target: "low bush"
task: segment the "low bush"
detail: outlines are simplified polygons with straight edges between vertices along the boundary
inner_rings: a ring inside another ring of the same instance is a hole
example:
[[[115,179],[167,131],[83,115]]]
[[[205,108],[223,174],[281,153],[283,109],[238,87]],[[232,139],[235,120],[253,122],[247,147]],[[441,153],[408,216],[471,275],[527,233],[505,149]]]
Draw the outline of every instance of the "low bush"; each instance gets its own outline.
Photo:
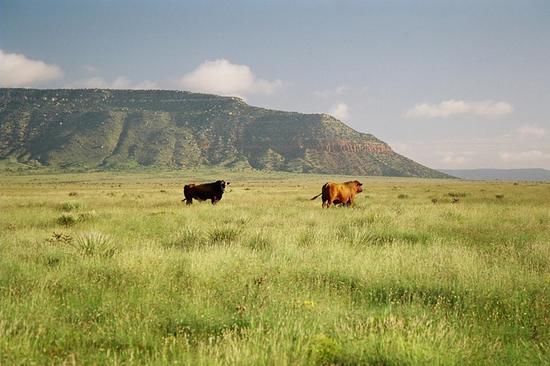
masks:
[[[61,204],[60,205],[60,210],[68,212],[80,209],[82,206],[82,204],[80,202],[76,201],[68,201]]]
[[[63,212],[56,220],[58,224],[66,226],[71,226],[77,223],[78,221],[78,216],[72,213],[68,212]]]

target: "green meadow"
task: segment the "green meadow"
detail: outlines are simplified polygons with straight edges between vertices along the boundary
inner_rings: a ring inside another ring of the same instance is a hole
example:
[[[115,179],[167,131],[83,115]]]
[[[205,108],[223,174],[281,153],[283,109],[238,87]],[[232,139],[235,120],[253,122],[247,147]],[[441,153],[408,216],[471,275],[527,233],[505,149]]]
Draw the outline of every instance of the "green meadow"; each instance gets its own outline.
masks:
[[[0,179],[0,365],[168,365],[550,365],[550,184],[523,182],[479,182],[361,177],[335,177],[274,173],[207,171],[2,175]],[[321,200],[311,201],[327,180],[342,181],[358,178],[365,186],[352,208],[321,209]],[[181,201],[184,183],[211,181],[222,178],[232,183],[217,206],[202,201],[186,207]]]

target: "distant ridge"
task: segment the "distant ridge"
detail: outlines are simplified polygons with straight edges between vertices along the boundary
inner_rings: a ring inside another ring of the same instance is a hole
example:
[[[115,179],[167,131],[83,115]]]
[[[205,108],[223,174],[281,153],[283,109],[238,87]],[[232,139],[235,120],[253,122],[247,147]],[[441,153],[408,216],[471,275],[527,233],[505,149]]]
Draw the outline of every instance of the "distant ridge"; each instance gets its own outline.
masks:
[[[240,98],[164,90],[61,89],[53,90],[0,88],[0,159],[13,165],[22,164],[69,169],[124,169],[138,167],[161,167],[179,169],[202,166],[216,166],[233,168],[333,174],[398,176],[444,178],[446,174],[430,169],[396,153],[385,143],[372,135],[358,132],[328,114],[307,114],[279,111],[249,106]]]
[[[550,181],[550,170],[535,168],[527,168],[525,169],[464,169],[460,170],[440,169],[438,170],[444,173],[459,178],[473,180],[488,180],[533,181]]]

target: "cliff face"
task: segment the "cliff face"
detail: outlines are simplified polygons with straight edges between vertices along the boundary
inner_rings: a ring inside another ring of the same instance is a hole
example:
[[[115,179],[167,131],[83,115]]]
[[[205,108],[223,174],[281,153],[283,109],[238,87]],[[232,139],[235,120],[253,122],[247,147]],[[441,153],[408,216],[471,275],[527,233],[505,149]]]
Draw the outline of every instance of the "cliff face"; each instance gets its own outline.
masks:
[[[140,91],[118,90],[64,90],[0,89],[0,159],[9,159],[21,162],[62,167],[97,168],[120,168],[140,166],[158,166],[180,168],[209,165],[303,172],[366,175],[381,175],[435,177],[446,177],[442,173],[429,169],[393,152],[388,145],[369,134],[359,133],[329,115],[323,114],[304,114],[270,110],[249,106],[240,99],[176,91]]]

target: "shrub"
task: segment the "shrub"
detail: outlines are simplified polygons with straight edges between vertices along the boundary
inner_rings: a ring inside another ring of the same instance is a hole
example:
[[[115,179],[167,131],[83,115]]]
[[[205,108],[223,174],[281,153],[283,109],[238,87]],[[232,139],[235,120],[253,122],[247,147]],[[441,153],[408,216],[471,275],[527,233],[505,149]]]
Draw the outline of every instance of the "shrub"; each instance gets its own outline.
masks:
[[[89,211],[76,214],[71,212],[64,212],[56,219],[57,223],[66,226],[71,226],[79,222],[83,222],[95,219],[98,216],[95,210],[91,210],[93,211]]]
[[[467,194],[464,192],[448,192],[448,195],[451,197],[466,197]]]
[[[73,242],[73,238],[70,234],[66,234],[61,232],[53,232],[52,236],[49,238],[45,240],[48,242],[54,244],[58,243],[65,244],[70,244]]]
[[[342,357],[343,351],[342,345],[334,339],[327,336],[322,333],[314,338],[312,345],[312,350],[313,356],[317,364],[330,365],[343,364],[341,357]]]
[[[80,208],[82,206],[80,202],[74,201],[69,201],[65,202],[60,205],[60,209],[63,211],[67,211],[67,212],[76,210]]]
[[[57,219],[57,223],[66,226],[71,226],[77,223],[78,219],[78,218],[75,214],[68,212],[63,212]]]
[[[61,254],[57,253],[51,253],[44,256],[44,264],[49,267],[54,267],[58,266],[61,262],[63,257],[62,256]]]
[[[81,222],[92,220],[96,218],[98,216],[95,210],[90,210],[92,211],[83,212],[78,214],[78,221]]]
[[[408,198],[408,195],[404,194],[400,194],[396,197],[399,199],[403,199]]]

